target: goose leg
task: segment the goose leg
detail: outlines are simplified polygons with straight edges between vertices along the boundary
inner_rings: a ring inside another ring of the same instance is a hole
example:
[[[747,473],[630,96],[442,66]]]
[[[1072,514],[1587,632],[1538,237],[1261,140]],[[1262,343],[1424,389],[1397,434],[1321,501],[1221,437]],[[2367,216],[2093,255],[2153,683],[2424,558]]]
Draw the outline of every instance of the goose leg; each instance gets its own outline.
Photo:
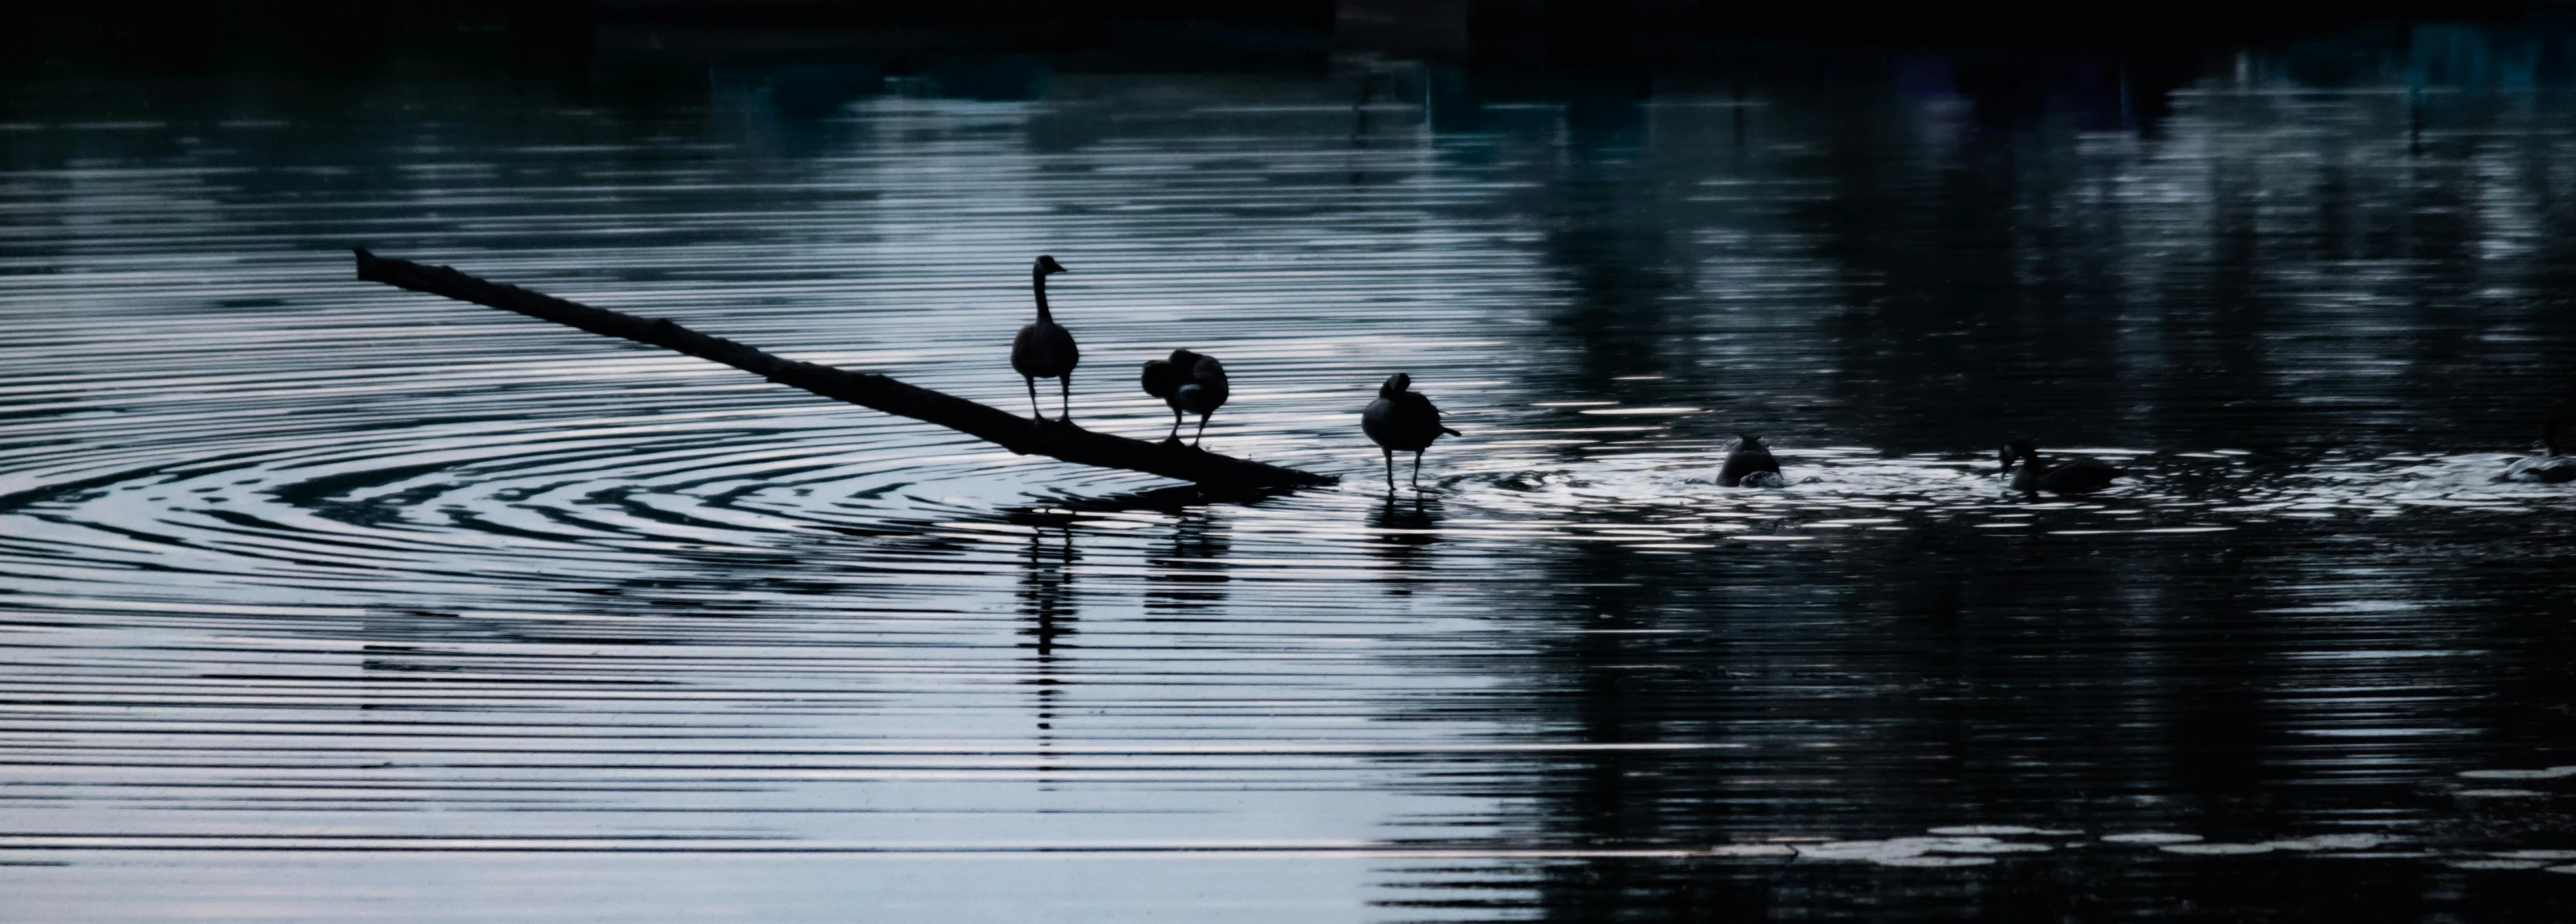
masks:
[[[1201,421],[1194,436],[1192,447],[1197,447],[1199,441],[1203,438],[1204,430],[1210,416],[1202,415]]]
[[[1037,399],[1034,387],[1034,378],[1024,376],[1024,381],[1027,386],[1032,404],[1033,419],[1042,422],[1043,418]]]
[[[1388,491],[1390,495],[1394,494],[1395,488],[1392,478],[1392,449],[1382,449],[1386,464],[1386,476]]]
[[[1166,442],[1177,442],[1177,430],[1182,422],[1182,414],[1180,410],[1176,408],[1173,411],[1174,417],[1174,421],[1170,432],[1167,436]]]
[[[1061,398],[1061,420],[1069,423],[1069,399],[1070,373],[1060,378]]]
[[[1415,460],[1412,473],[1411,485],[1414,489],[1419,490],[1419,472],[1424,452],[1416,449],[1415,454]]]

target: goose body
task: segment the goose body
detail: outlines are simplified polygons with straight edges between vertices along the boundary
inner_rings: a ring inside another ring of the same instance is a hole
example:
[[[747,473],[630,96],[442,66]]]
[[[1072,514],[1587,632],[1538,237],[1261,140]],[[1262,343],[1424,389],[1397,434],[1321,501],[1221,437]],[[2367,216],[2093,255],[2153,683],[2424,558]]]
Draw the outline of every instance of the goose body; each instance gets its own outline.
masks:
[[[1362,412],[1362,429],[1382,450],[1385,457],[1388,487],[1393,491],[1392,458],[1395,451],[1409,451],[1415,454],[1414,483],[1417,488],[1422,454],[1441,435],[1460,436],[1459,432],[1441,425],[1439,410],[1426,396],[1409,391],[1410,376],[1398,372],[1382,384],[1379,394]]]
[[[2545,424],[2543,444],[2546,455],[2518,459],[2492,480],[2499,482],[2564,483],[2576,480],[2576,458],[2561,454],[2557,438],[2557,421],[2553,419]]]
[[[1070,374],[1079,362],[1079,351],[1071,332],[1053,321],[1046,294],[1046,278],[1049,274],[1068,271],[1049,256],[1040,255],[1032,268],[1032,283],[1038,320],[1021,328],[1013,341],[1011,356],[1012,368],[1024,377],[1032,401],[1033,417],[1043,421],[1037,402],[1034,381],[1039,378],[1060,379],[1062,419],[1069,421],[1069,394]]]
[[[1785,484],[1776,460],[1756,434],[1739,434],[1738,439],[1731,443],[1719,475],[1719,485],[1726,487],[1778,488]]]
[[[1185,412],[1201,416],[1198,435],[1202,436],[1209,416],[1224,404],[1230,395],[1229,383],[1221,363],[1213,357],[1178,348],[1168,359],[1147,361],[1143,367],[1142,384],[1147,394],[1163,399],[1174,414],[1174,424],[1166,442],[1177,442],[1177,430]]]
[[[2105,462],[2087,457],[2076,457],[2051,465],[2042,463],[2033,444],[2026,440],[2013,440],[2003,449],[2003,464],[2013,473],[2012,490],[2064,494],[2098,491],[2109,486],[2113,480],[2125,474],[2124,470]],[[2018,468],[2013,468],[2016,460],[2021,462]]]

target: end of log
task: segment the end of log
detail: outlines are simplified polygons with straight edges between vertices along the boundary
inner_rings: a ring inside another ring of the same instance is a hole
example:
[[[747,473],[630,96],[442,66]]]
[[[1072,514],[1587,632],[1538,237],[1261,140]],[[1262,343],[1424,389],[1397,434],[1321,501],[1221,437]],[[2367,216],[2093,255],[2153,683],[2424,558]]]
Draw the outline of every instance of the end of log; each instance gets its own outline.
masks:
[[[353,248],[355,258],[356,278],[362,281],[379,281],[371,274],[380,260],[366,248],[362,247]]]

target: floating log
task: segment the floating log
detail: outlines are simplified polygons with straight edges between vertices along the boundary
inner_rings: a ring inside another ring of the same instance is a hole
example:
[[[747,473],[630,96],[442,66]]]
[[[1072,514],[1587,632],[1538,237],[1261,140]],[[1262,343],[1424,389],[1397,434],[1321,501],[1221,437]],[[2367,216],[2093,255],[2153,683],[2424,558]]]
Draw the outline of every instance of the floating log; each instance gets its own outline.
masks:
[[[873,373],[858,373],[818,364],[785,359],[739,343],[690,330],[666,318],[648,318],[602,309],[467,275],[452,268],[377,257],[364,248],[355,249],[357,278],[509,311],[603,335],[635,341],[731,366],[815,394],[953,429],[1023,455],[1036,454],[1084,465],[1141,472],[1222,489],[1255,490],[1330,484],[1337,478],[1202,451],[1175,443],[1153,443],[1087,430],[1067,422],[1043,422]]]

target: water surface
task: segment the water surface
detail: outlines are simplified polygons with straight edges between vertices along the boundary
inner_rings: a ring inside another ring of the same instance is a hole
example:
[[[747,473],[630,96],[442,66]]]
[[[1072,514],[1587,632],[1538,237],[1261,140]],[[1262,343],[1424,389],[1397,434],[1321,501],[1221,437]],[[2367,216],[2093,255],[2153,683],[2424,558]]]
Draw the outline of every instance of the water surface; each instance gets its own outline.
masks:
[[[1333,74],[1169,77],[1040,72],[1012,99],[905,78],[818,108],[768,71],[722,71],[677,98],[398,67],[354,81],[41,76],[10,86],[0,147],[0,882],[16,920],[1026,920],[1031,902],[1072,920],[1458,920],[1626,917],[2533,920],[2565,915],[2576,847],[2568,491],[2488,481],[2569,398],[2576,104],[2530,37],[2422,29],[2406,43],[2251,53],[2172,89],[2067,83],[2018,107],[1959,92],[1938,55],[1844,77],[1536,86],[1409,66],[1345,62]],[[1018,409],[1026,397],[1004,358],[1036,253],[1064,261],[1052,301],[1084,346],[1072,411],[1086,426],[1151,438],[1170,422],[1133,370],[1178,345],[1221,356],[1235,382],[1210,448],[1344,476],[1339,486],[1247,501],[1029,457],[681,357],[349,278],[356,244]],[[1403,369],[1465,430],[1392,497],[1355,417],[1385,375]],[[2136,477],[2098,496],[2026,499],[1992,478],[1994,446],[2011,435],[2119,461]],[[1747,430],[1774,444],[1793,482],[1777,492],[1717,488],[1718,447]]]

